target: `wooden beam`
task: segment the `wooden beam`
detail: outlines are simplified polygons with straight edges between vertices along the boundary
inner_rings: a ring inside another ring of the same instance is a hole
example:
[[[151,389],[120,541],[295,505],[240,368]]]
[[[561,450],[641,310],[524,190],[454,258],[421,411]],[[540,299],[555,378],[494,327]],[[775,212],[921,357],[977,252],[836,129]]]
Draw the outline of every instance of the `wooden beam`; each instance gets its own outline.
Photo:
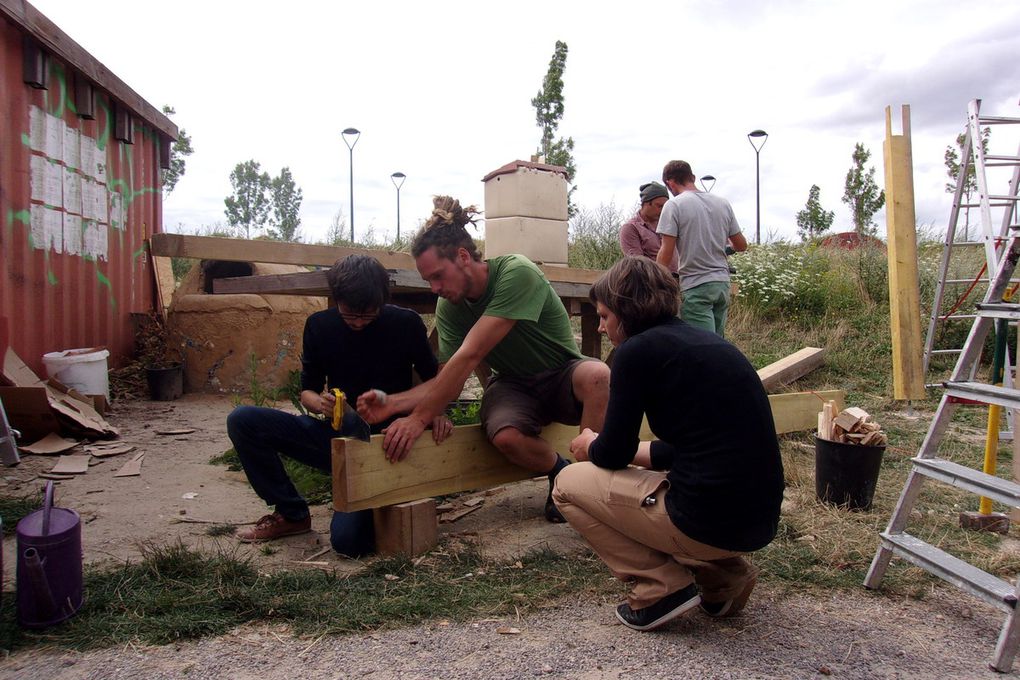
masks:
[[[250,240],[163,233],[153,235],[150,240],[151,251],[155,255],[213,260],[258,262],[331,267],[337,260],[352,254],[362,254],[377,258],[386,269],[416,271],[414,260],[409,253],[377,249],[351,248],[258,240]],[[551,283],[577,284],[581,286],[589,286],[604,272],[595,270],[538,265]]]
[[[168,309],[171,303],[176,284],[173,273],[171,258],[163,257],[152,257],[159,313],[165,318]]]
[[[893,135],[891,107],[886,107],[886,139],[883,145],[884,154],[888,255],[888,276],[890,299],[890,320],[894,398],[902,400],[917,400],[926,398],[924,382],[919,282],[911,146],[909,106],[903,105],[902,110],[902,135]]]
[[[437,446],[427,432],[416,444],[411,454],[403,462],[391,464],[386,461],[381,446],[383,435],[374,435],[369,443],[337,437],[332,443],[333,508],[345,512],[380,507],[453,493],[485,488],[540,476],[510,463],[488,442],[480,425],[455,426],[453,435]],[[845,395],[841,390],[794,393],[769,396],[778,434],[816,428],[818,414],[825,400],[834,399],[839,409],[843,408]],[[577,427],[554,423],[543,429],[542,436],[561,454],[568,458],[570,441],[577,435]],[[646,423],[639,434],[643,440],[654,439]]]
[[[826,350],[822,348],[806,347],[757,371],[759,376],[766,391],[770,391],[780,386],[794,381],[821,366],[824,362]]]

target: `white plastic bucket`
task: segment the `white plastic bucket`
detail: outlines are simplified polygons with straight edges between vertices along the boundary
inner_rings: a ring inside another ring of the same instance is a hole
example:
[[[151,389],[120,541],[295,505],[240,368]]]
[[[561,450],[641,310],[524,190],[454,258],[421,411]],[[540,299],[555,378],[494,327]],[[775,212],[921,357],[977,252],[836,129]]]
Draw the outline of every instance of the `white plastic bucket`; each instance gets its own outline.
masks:
[[[102,395],[109,401],[109,386],[107,362],[109,351],[105,349],[93,350],[89,348],[81,348],[43,354],[43,361],[48,375],[83,394],[91,396]]]

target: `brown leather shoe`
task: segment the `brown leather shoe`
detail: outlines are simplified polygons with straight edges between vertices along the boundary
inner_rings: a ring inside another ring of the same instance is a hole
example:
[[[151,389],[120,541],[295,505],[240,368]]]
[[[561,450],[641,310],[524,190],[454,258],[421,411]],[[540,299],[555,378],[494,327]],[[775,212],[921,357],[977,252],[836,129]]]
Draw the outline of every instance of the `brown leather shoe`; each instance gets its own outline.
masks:
[[[252,528],[237,533],[238,540],[248,543],[267,541],[308,532],[312,529],[310,515],[299,521],[289,521],[278,513],[274,512],[259,519]]]
[[[754,575],[749,581],[738,595],[731,599],[721,602],[707,602],[703,600],[701,603],[701,607],[704,612],[710,616],[719,618],[732,616],[740,612],[745,606],[756,584],[757,575]]]

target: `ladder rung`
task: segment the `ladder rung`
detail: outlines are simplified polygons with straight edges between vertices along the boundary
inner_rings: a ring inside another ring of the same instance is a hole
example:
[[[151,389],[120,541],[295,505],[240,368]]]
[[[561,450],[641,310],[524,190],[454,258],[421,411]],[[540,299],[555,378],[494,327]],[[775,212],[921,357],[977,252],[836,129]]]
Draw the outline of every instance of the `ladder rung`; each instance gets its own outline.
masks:
[[[906,533],[892,534],[883,531],[880,536],[885,546],[901,557],[952,584],[983,599],[993,605],[1007,612],[1014,611],[1016,604],[1016,596],[1014,587],[1006,581],[991,575],[934,546]]]
[[[994,200],[998,199],[1009,202],[992,202],[987,205],[991,208],[1010,207],[1014,207],[1012,202],[1018,200],[1018,197],[1002,196],[1004,197],[991,197],[990,200]],[[979,208],[983,207],[983,203],[961,203],[958,207],[965,208]]]
[[[939,316],[938,319],[942,321],[950,321],[965,320],[977,318],[977,314],[954,314],[952,315],[947,315]]]
[[[1010,117],[992,116],[984,117],[978,116],[979,125],[1008,124],[1015,124],[1020,123],[1020,118]]]
[[[978,316],[989,318],[998,318],[1014,320],[1020,320],[1020,304],[1001,302],[1003,303],[978,303],[976,306],[978,310]]]
[[[944,393],[950,396],[974,400],[989,404],[995,404],[1012,409],[1020,409],[1020,390],[982,383],[972,382],[958,382],[948,381],[944,383],[946,389]]]
[[[962,352],[962,348],[956,348],[954,349],[944,349],[932,350],[930,354],[957,354]],[[938,386],[944,386],[939,384]]]
[[[1020,507],[1020,484],[985,473],[947,460],[937,459],[913,458],[913,464],[920,474],[992,499],[1000,503],[1013,507]]]

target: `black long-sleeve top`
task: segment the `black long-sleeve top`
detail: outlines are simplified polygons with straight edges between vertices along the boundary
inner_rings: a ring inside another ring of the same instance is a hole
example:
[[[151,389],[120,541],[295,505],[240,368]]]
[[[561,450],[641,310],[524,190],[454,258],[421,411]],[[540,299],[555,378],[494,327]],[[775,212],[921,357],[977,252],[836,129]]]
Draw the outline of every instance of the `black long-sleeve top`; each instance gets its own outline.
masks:
[[[749,552],[767,545],[776,535],[784,485],[783,469],[769,401],[756,371],[738,349],[715,334],[672,319],[625,340],[616,351],[611,374],[610,398],[603,430],[589,448],[589,459],[601,468],[622,469],[633,461],[639,442],[639,433],[644,413],[658,441],[652,443],[652,468],[667,470],[666,512],[681,532],[700,542],[727,550]]]
[[[301,382],[302,389],[321,392],[324,386],[342,389],[353,408],[359,395],[373,388],[389,393],[404,392],[413,386],[412,367],[423,381],[437,375],[438,365],[428,341],[425,326],[417,312],[393,305],[384,305],[377,319],[359,331],[351,329],[342,319],[336,307],[309,315],[304,327]],[[372,431],[377,432],[388,423],[374,425]]]

